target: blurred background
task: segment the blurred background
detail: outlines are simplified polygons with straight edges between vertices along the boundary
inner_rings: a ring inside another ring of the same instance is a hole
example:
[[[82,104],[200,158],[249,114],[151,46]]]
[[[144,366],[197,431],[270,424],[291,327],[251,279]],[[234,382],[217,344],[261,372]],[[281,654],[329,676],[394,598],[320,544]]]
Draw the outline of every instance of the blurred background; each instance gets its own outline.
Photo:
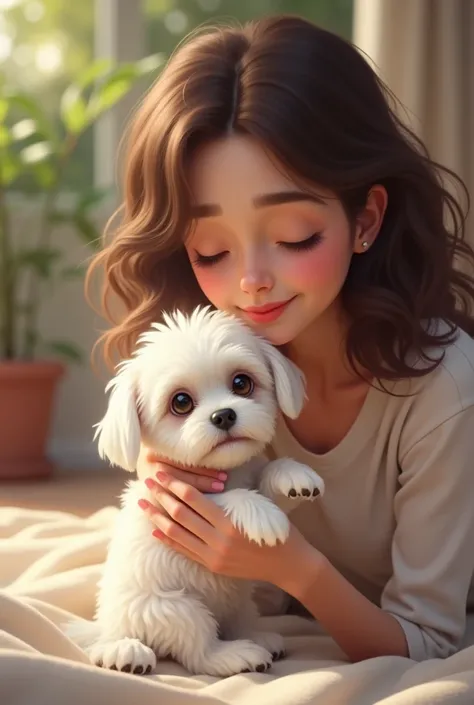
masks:
[[[0,353],[0,422],[10,414],[11,404],[2,393],[2,360],[17,361],[59,359],[65,372],[56,389],[46,440],[47,451],[61,471],[85,472],[101,467],[92,438],[92,428],[105,410],[104,384],[106,380],[92,371],[89,360],[91,348],[104,324],[87,306],[83,292],[83,266],[96,245],[105,222],[117,204],[117,150],[124,125],[136,101],[156,75],[168,55],[188,32],[203,22],[234,19],[242,21],[270,13],[290,12],[307,18],[355,42],[405,106],[404,118],[418,131],[437,160],[455,169],[465,180],[472,193],[474,182],[474,0],[75,0],[0,0],[0,234],[8,232],[11,253],[0,258],[0,303],[3,349]],[[15,280],[12,272],[22,270],[26,281]],[[474,240],[471,219],[468,236]]]

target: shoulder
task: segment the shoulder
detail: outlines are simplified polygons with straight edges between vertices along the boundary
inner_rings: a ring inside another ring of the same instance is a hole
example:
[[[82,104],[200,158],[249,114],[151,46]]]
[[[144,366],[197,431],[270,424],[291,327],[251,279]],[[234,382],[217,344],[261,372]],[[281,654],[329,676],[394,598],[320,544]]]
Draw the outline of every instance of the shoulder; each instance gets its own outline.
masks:
[[[441,359],[440,364],[431,372],[423,376],[396,383],[392,390],[396,395],[400,395],[394,403],[398,406],[403,419],[400,450],[407,449],[434,431],[446,422],[458,418],[461,422],[466,414],[471,415],[474,410],[474,340],[466,333],[458,328],[455,340],[445,348],[426,351],[432,360]]]

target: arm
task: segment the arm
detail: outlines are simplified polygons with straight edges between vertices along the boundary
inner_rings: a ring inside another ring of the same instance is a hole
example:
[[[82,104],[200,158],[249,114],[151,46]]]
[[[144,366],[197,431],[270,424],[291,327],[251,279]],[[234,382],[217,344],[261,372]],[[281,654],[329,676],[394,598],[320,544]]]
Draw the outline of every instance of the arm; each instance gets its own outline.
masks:
[[[402,627],[394,617],[371,602],[347,581],[315,548],[289,572],[292,578],[283,581],[280,587],[301,602],[336,642],[352,662],[356,662],[375,657],[389,655],[408,656],[408,647]]]
[[[280,585],[308,609],[353,661],[381,655],[395,654],[419,660],[447,657],[458,648],[464,631],[467,595],[474,569],[474,506],[474,405],[457,413],[408,448],[401,457],[400,487],[393,502],[396,525],[392,544],[393,574],[383,593],[380,607],[371,603],[340,575],[336,569],[314,549],[305,556],[295,558],[296,565],[286,572],[292,576]]]

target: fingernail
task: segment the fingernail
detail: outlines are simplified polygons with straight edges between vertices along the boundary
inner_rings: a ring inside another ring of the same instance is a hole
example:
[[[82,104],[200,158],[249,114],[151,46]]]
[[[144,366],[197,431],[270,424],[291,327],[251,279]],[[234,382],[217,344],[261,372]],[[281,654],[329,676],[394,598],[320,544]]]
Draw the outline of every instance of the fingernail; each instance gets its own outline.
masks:
[[[165,534],[159,530],[157,529],[155,529],[152,533],[153,536],[158,539],[162,540],[165,538]]]
[[[218,475],[219,480],[223,481],[224,483],[227,479],[227,473],[223,472],[219,472]]]
[[[168,474],[162,471],[158,471],[160,472],[157,472],[156,476],[159,481],[164,483],[167,482],[168,478],[169,478]]]
[[[218,491],[222,491],[224,488],[225,487],[223,482],[217,481],[213,481],[211,485],[212,489]]]
[[[145,484],[147,488],[151,490],[155,488],[156,486],[156,485],[155,481],[151,478],[146,478],[145,480]]]
[[[139,499],[138,502],[138,506],[143,509],[147,509],[150,506],[148,501],[144,499]]]

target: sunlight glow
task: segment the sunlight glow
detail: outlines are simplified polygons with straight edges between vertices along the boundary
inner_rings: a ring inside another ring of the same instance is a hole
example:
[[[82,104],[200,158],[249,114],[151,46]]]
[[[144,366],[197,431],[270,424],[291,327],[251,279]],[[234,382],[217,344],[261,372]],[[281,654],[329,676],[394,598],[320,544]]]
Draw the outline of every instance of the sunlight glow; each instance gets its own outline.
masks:
[[[11,57],[13,41],[9,35],[2,33],[0,36],[0,63]]]
[[[38,70],[44,73],[54,73],[62,66],[63,56],[61,48],[57,43],[49,42],[41,45],[36,49],[35,56],[35,62]]]
[[[0,0],[0,10],[9,10],[19,4],[23,0]]]
[[[43,17],[45,13],[45,8],[43,3],[38,0],[31,0],[24,5],[23,9],[23,13],[27,21],[34,23],[40,21]]]

